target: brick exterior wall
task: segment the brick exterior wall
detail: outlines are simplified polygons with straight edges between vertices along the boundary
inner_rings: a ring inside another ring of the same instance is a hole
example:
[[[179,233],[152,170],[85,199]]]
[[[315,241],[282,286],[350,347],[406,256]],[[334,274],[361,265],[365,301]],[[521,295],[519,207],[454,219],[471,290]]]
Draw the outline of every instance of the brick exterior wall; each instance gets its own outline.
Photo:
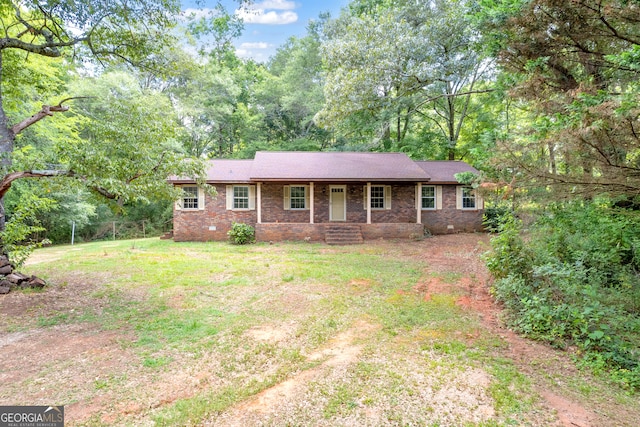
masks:
[[[272,241],[299,241],[307,239],[314,242],[323,242],[325,237],[325,224],[283,223],[263,223],[256,225],[256,240],[265,242]]]
[[[461,210],[456,208],[456,185],[442,186],[442,187],[442,209],[438,210],[422,210],[422,221],[424,228],[432,234],[444,234],[462,232],[479,232],[484,230],[483,223],[483,218],[484,210]]]
[[[177,210],[174,206],[173,231],[173,237],[175,241],[224,241],[228,239],[227,233],[230,229],[233,222],[247,223],[253,226],[257,221],[257,211],[235,211],[226,209],[226,185],[222,184],[215,184],[217,195],[215,198],[205,195],[205,210]]]
[[[386,223],[382,224],[361,224],[361,230],[364,240],[387,239],[414,239],[422,237],[424,233],[424,229],[422,224],[410,223]]]
[[[225,241],[232,222],[241,222],[256,227],[256,237],[258,241],[303,240],[307,238],[313,241],[324,241],[324,224],[331,223],[329,207],[330,184],[315,184],[314,189],[314,224],[310,224],[310,210],[284,210],[283,183],[267,183],[262,185],[262,224],[257,224],[257,211],[235,211],[226,209],[226,185],[222,184],[215,185],[218,195],[214,198],[205,195],[205,209],[191,211],[174,209],[174,241]],[[426,229],[433,234],[482,231],[483,210],[456,210],[456,185],[443,186],[443,208],[439,210],[422,210],[422,224],[416,224],[417,214],[415,207],[415,184],[392,184],[392,194],[391,209],[372,210],[371,215],[372,224],[366,224],[367,213],[363,203],[365,184],[347,184],[346,189],[347,214],[345,223],[360,223],[364,239],[393,238],[412,238]]]

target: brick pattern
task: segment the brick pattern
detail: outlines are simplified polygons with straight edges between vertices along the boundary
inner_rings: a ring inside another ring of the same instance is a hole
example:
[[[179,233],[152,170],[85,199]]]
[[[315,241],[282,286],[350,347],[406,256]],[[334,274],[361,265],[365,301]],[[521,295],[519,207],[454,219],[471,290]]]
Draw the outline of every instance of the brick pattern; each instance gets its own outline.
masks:
[[[256,241],[299,241],[306,240],[314,242],[320,242],[324,241],[325,233],[325,225],[321,224],[285,223],[265,223],[256,225]]]
[[[442,196],[443,208],[439,210],[422,210],[422,222],[425,228],[433,234],[442,234],[462,232],[478,232],[483,231],[483,210],[462,210],[456,209],[456,186],[442,186]]]
[[[275,183],[262,184],[262,224],[257,224],[257,211],[235,211],[226,209],[226,185],[222,184],[215,185],[218,195],[214,198],[205,195],[205,209],[201,211],[174,210],[174,241],[220,241],[227,240],[227,234],[233,222],[242,222],[256,227],[256,237],[258,241],[303,240],[324,241],[324,224],[330,224],[329,206],[330,184],[316,184],[314,191],[314,224],[310,224],[310,210],[284,210],[283,184]],[[391,238],[413,238],[422,233],[423,227],[433,234],[482,231],[483,210],[456,210],[456,185],[443,186],[443,210],[422,210],[422,224],[416,224],[417,216],[415,208],[415,184],[392,184],[392,209],[372,210],[371,220],[373,224],[367,225],[363,199],[365,184],[347,184],[346,188],[347,208],[347,223],[363,224],[362,232],[365,239]]]
[[[361,225],[361,230],[365,240],[384,239],[416,239],[422,237],[424,234],[424,229],[422,224],[410,223],[386,223],[382,224],[365,224]]]
[[[257,221],[257,211],[235,211],[226,209],[226,185],[218,184],[215,187],[218,195],[214,198],[207,195],[205,197],[205,209],[192,211],[188,210],[176,210],[174,207],[173,232],[175,241],[224,241],[228,239],[227,233],[230,229],[233,222],[240,222],[249,224],[253,226]],[[215,230],[211,229],[215,226]]]

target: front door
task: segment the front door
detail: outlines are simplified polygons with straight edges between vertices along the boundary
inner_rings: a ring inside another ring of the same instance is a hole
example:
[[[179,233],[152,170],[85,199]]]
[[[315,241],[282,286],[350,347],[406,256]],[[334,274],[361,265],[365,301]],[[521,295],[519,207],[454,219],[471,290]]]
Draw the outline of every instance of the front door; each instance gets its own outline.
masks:
[[[330,186],[330,221],[346,221],[346,186]]]

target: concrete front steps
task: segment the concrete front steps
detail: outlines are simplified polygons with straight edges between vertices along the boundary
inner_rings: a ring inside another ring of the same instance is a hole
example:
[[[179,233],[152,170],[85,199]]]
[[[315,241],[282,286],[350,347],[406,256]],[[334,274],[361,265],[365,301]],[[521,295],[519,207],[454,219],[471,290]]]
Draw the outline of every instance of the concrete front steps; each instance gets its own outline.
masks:
[[[364,241],[360,226],[356,224],[333,224],[325,226],[325,242],[330,245],[345,245],[362,244]]]

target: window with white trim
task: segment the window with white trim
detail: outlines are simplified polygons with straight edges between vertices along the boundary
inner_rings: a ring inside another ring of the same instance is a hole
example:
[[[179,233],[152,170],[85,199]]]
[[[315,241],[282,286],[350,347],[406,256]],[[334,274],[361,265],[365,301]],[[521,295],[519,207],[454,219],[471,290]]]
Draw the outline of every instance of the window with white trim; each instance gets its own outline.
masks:
[[[476,209],[476,193],[474,189],[470,187],[462,187],[462,209]]]
[[[183,194],[182,199],[182,203],[181,205],[182,209],[199,209],[199,190],[197,186],[183,186],[182,188]]]
[[[371,186],[371,209],[385,209],[385,186]]]
[[[226,185],[226,210],[255,210],[256,196],[256,189],[255,185]]]
[[[436,209],[436,186],[422,186],[421,205],[422,209]]]
[[[233,186],[233,209],[249,209],[249,186]]]
[[[302,210],[306,209],[306,186],[290,186],[290,209],[293,210],[298,209],[302,209]]]

